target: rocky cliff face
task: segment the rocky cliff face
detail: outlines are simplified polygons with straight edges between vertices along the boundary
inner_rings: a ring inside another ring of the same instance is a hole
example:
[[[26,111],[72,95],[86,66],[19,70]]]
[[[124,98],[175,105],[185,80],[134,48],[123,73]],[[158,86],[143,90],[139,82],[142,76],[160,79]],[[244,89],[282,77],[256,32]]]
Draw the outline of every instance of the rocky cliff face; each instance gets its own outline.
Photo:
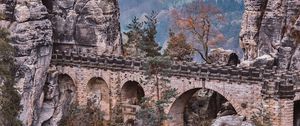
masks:
[[[48,90],[53,90],[48,86],[57,87],[58,83],[50,77],[50,81],[45,85],[51,58],[53,50],[70,50],[82,52],[87,52],[97,54],[104,54],[102,53],[121,55],[120,39],[119,12],[118,4],[116,0],[66,0],[62,1],[58,0],[2,0],[0,3],[0,13],[4,14],[6,19],[0,21],[0,27],[8,28],[11,33],[12,44],[16,50],[16,63],[17,69],[16,78],[17,86],[22,97],[21,104],[23,108],[19,117],[25,126],[35,125],[40,125],[47,121],[47,124],[55,125],[61,118],[62,109],[54,103],[61,103],[56,101],[54,96],[49,95]],[[60,90],[55,90],[58,91],[51,94],[58,95]],[[57,115],[55,117],[54,111]]]
[[[120,37],[120,33],[119,16],[120,16],[118,4],[116,0],[66,0],[62,1],[58,0],[44,2],[48,8],[48,10],[51,15],[51,20],[53,24],[55,50],[71,50],[80,52],[84,52],[97,54],[101,54],[105,53],[108,54],[121,55]]]
[[[280,68],[285,69],[300,69],[300,55],[299,46],[300,40],[299,38],[300,4],[299,0],[245,0],[245,10],[242,23],[242,27],[240,35],[240,43],[241,47],[244,51],[244,61],[257,62],[255,58],[259,58],[261,63],[261,59],[266,59],[266,63],[276,65]],[[273,59],[270,62],[270,58]],[[260,63],[255,63],[260,65]]]
[[[47,17],[48,13],[46,7],[44,7],[41,1],[35,0],[29,2],[25,1],[20,1],[8,0],[1,3],[1,11],[5,13],[6,19],[1,21],[1,27],[7,27],[11,33],[12,44],[16,50],[15,61],[17,68],[16,79],[17,85],[22,96],[21,103],[22,107],[22,111],[20,114],[20,119],[23,121],[24,125],[32,125],[34,120],[37,118],[41,100],[40,100],[42,89],[46,79],[46,72],[50,63],[52,51],[52,26],[51,22]]]

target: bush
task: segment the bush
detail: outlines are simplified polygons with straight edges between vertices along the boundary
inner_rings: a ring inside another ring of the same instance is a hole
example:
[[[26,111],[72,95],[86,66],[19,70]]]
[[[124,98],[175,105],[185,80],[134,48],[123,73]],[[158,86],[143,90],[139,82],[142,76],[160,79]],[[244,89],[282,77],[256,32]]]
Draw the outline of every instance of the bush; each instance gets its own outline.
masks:
[[[62,120],[61,120],[59,125],[62,126],[104,126],[104,120],[103,118],[104,114],[99,108],[83,107],[79,107],[79,105],[75,104],[73,104],[69,109],[69,111],[66,116],[64,116]]]

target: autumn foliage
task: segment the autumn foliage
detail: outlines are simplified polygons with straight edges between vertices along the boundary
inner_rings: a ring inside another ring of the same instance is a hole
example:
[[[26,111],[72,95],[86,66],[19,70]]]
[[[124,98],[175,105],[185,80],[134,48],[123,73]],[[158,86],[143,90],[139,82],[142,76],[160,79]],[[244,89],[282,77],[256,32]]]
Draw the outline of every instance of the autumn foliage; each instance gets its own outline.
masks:
[[[186,42],[186,36],[182,33],[176,34],[171,31],[170,31],[169,35],[169,39],[167,48],[165,49],[164,54],[168,56],[173,60],[182,61],[191,61],[194,52],[193,48],[190,44]]]
[[[188,36],[189,41],[191,41],[191,43],[195,51],[199,53],[203,60],[207,62],[207,63],[211,63],[211,62],[208,56],[209,49],[215,47],[218,42],[220,42],[224,41],[224,35],[220,32],[217,29],[214,25],[215,24],[219,24],[225,22],[225,21],[224,17],[222,13],[218,8],[211,5],[207,4],[201,0],[198,0],[196,1],[184,6],[180,9],[174,9],[172,12],[172,16],[174,19],[174,27]]]

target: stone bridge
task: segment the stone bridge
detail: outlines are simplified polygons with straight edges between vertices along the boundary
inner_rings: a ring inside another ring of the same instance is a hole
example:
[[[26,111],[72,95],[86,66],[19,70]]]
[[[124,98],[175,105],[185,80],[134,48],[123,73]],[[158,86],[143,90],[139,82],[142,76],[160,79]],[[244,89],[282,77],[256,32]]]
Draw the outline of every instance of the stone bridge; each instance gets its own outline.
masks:
[[[173,118],[167,121],[167,125],[174,126],[183,126],[183,114],[185,105],[191,96],[197,91],[202,88],[212,90],[222,95],[231,103],[238,114],[250,118],[255,115],[258,116],[263,113],[268,113],[274,126],[293,126],[294,104],[300,100],[299,72],[284,71],[280,70],[275,67],[271,69],[267,69],[263,66],[259,68],[249,67],[251,68],[242,68],[234,66],[222,66],[215,64],[200,64],[189,62],[174,62],[169,69],[170,73],[167,77],[170,81],[168,83],[169,86],[177,89],[178,95],[166,109],[165,111]],[[139,107],[134,103],[128,101],[129,98],[140,98],[144,96],[153,96],[153,85],[145,83],[151,83],[151,81],[147,81],[144,72],[143,65],[146,59],[115,56],[82,54],[62,52],[57,51],[52,55],[51,68],[53,77],[58,77],[57,81],[60,87],[60,91],[64,97],[71,97],[71,101],[76,101],[82,106],[87,105],[88,99],[92,97],[93,99],[105,114],[105,119],[110,120],[113,108],[119,103],[122,103],[123,107],[124,121],[129,122],[135,119],[134,114]]]

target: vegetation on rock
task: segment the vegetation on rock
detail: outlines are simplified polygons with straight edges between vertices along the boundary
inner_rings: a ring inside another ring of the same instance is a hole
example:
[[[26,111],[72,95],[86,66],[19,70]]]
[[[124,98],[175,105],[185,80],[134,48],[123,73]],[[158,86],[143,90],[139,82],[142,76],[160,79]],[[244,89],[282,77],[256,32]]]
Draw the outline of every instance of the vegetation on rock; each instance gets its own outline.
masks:
[[[91,105],[89,105],[86,107],[81,107],[73,103],[69,109],[67,116],[66,116],[61,120],[60,125],[61,126],[104,126],[105,124],[103,117],[103,112],[101,112],[99,108],[95,108],[89,107]]]
[[[15,84],[14,78],[15,70],[16,69],[14,63],[14,51],[13,47],[9,44],[10,41],[8,37],[9,33],[6,29],[0,28],[0,82],[0,125],[14,126],[18,126],[22,124],[21,123],[17,118],[19,110],[21,109],[20,104],[20,98],[19,94],[14,86]],[[4,19],[4,16],[0,15],[0,20]]]
[[[128,32],[124,32],[124,33],[128,38],[127,42],[124,45],[124,55],[127,56],[133,56],[135,57],[143,55],[141,48],[140,48],[143,34],[143,22],[139,22],[139,19],[136,17],[134,17],[131,23],[127,25],[127,27],[129,30]]]
[[[128,40],[124,47],[124,54],[128,56],[135,56],[152,57],[161,55],[159,51],[161,50],[161,47],[157,44],[156,39],[155,41],[157,32],[156,26],[158,22],[157,17],[157,13],[153,11],[150,15],[145,15],[146,21],[142,22],[139,22],[139,19],[135,17],[132,21],[127,27],[130,31],[123,33],[128,36]]]

